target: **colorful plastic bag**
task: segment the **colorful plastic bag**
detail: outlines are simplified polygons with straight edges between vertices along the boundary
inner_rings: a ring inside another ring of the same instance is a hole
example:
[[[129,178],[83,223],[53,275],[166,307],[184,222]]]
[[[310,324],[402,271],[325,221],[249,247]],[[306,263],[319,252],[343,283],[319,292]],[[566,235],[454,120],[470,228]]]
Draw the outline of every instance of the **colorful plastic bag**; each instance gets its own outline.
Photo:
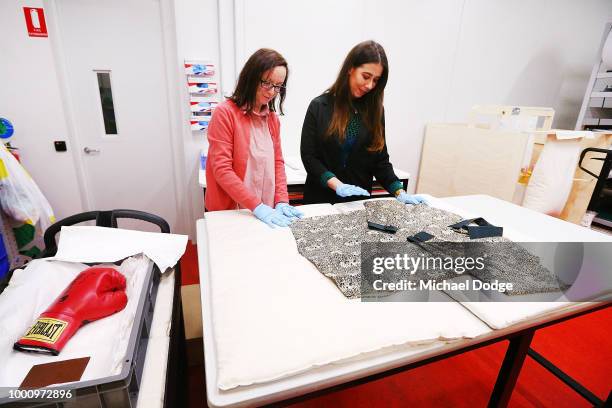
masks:
[[[13,156],[4,145],[0,143],[0,205],[2,209],[8,216],[17,221],[34,226],[38,223],[43,231],[56,221],[52,209],[49,203],[27,171],[22,166]]]

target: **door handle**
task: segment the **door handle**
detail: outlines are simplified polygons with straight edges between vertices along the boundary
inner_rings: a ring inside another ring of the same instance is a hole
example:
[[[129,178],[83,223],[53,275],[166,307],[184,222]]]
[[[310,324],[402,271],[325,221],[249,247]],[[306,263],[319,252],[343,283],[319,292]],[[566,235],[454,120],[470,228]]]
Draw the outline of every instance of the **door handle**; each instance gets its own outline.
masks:
[[[98,149],[92,149],[88,147],[86,147],[82,150],[87,154],[95,154],[100,153],[100,150]]]

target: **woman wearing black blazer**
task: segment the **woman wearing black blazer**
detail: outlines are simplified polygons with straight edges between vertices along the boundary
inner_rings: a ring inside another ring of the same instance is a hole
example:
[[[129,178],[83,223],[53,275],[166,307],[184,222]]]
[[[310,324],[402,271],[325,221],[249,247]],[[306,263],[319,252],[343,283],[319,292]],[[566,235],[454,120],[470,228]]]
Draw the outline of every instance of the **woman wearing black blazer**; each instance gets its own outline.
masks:
[[[301,157],[307,172],[304,196],[304,203],[332,203],[357,200],[370,195],[374,177],[390,193],[403,203],[412,204],[423,202],[422,198],[405,192],[389,161],[385,140],[383,103],[384,91],[388,76],[388,63],[383,47],[374,41],[366,41],[355,46],[348,54],[334,84],[323,94],[312,100],[308,108],[302,129],[301,142]]]

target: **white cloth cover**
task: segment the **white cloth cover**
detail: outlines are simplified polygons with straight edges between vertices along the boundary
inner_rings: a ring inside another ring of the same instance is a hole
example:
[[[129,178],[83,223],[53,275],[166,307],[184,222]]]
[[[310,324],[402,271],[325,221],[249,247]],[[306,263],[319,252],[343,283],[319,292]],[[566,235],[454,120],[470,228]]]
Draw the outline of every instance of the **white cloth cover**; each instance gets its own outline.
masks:
[[[551,313],[563,310],[576,304],[569,302],[500,302],[496,303],[490,302],[462,302],[463,306],[472,312],[489,326],[494,329],[502,329],[511,325],[517,323],[536,317],[541,317]]]
[[[128,304],[122,311],[84,326],[75,333],[58,356],[21,352],[13,350],[13,343],[23,335],[41,313],[45,311],[57,297],[81,271],[89,267],[83,264],[56,261],[34,260],[24,269],[19,269],[15,271],[9,285],[0,297],[0,376],[0,384],[5,387],[18,387],[33,365],[90,356],[90,360],[82,376],[82,381],[103,378],[120,373],[125,356],[140,294],[142,290],[146,269],[151,261],[142,255],[127,259],[120,266],[106,265],[117,268],[126,278]]]
[[[205,213],[208,235],[212,317],[217,356],[218,388],[226,390],[239,386],[270,381],[305,371],[311,368],[355,357],[393,345],[417,345],[466,337],[470,338],[488,332],[488,328],[456,302],[427,303],[423,302],[363,303],[346,299],[334,284],[298,253],[291,231],[286,228],[270,228],[245,211],[219,211]],[[308,216],[330,214],[336,211],[328,204],[302,207]]]
[[[92,226],[65,226],[60,230],[61,237],[55,257],[45,259],[75,262],[91,263],[102,262],[115,262],[130,256],[142,253],[154,261],[162,272],[175,265],[183,254],[187,243],[187,235],[168,234]]]

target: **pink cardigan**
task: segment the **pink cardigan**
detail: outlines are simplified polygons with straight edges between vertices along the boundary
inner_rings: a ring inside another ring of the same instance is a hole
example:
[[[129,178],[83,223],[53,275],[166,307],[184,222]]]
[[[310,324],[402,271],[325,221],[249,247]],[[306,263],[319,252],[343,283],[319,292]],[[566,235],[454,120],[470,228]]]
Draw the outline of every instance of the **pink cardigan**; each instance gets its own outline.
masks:
[[[260,199],[247,189],[243,183],[245,175],[249,153],[251,125],[249,115],[230,100],[225,100],[216,108],[209,124],[208,131],[209,150],[206,166],[206,185],[205,206],[208,211],[226,210],[237,209],[238,205],[252,210],[261,203]],[[275,190],[274,203],[288,202],[286,178],[280,140],[280,125],[278,117],[273,111],[268,114],[268,124],[274,147],[275,163]]]

